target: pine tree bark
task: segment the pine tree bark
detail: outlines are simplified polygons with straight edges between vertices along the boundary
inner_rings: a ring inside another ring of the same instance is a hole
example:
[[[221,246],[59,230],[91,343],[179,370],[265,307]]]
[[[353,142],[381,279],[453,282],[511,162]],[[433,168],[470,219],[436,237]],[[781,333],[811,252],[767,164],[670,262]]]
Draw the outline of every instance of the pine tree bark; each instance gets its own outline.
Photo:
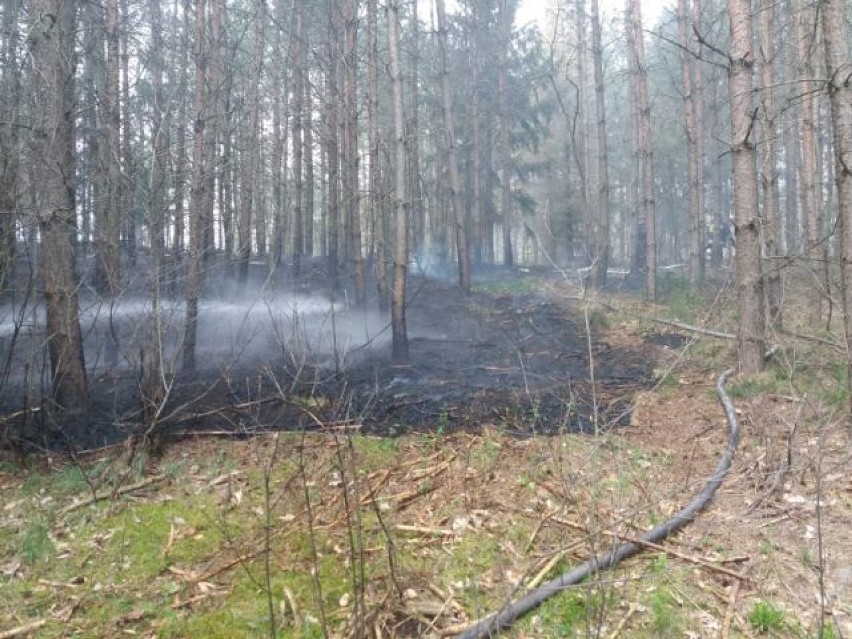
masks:
[[[382,312],[387,312],[390,299],[388,288],[386,245],[385,241],[387,236],[385,218],[383,213],[381,192],[382,186],[379,125],[378,34],[377,11],[377,0],[367,0],[367,47],[368,87],[367,96],[369,163],[369,214],[375,225],[376,270],[378,306]],[[393,19],[399,16],[393,15],[389,19]]]
[[[120,101],[121,137],[121,155],[122,171],[119,177],[120,199],[120,228],[124,227],[120,233],[121,245],[125,246],[125,251],[129,268],[136,268],[138,253],[137,229],[139,222],[134,203],[134,193],[132,177],[135,173],[132,142],[133,134],[131,115],[130,84],[130,30],[128,26],[119,29],[119,51],[121,66],[121,97]],[[129,25],[129,0],[120,0],[119,15],[122,24]]]
[[[313,127],[313,105],[310,76],[306,69],[304,76],[303,87],[305,94],[303,104],[303,123],[302,127],[304,148],[303,156],[304,160],[304,254],[310,259],[314,253],[314,192],[315,186],[314,182]],[[309,50],[310,45],[306,29],[305,36],[305,45]]]
[[[645,292],[647,300],[656,301],[656,204],[651,117],[642,25],[640,0],[628,0],[628,18],[632,28],[628,29],[628,42],[631,52],[632,80],[637,104],[639,144],[639,152],[641,160],[641,202],[644,222],[645,248]]]
[[[410,8],[411,12],[410,17],[409,35],[410,41],[410,71],[409,106],[410,117],[407,140],[410,169],[408,181],[409,187],[410,213],[413,229],[412,233],[413,245],[413,252],[417,255],[421,254],[424,247],[426,238],[426,220],[423,191],[421,184],[420,119],[420,82],[419,78],[420,48],[420,29],[418,9],[418,2],[410,2]]]
[[[0,82],[0,95],[4,96],[0,108],[0,119],[10,123],[0,127],[0,295],[4,292],[13,276],[16,251],[15,226],[16,226],[19,179],[20,134],[17,126],[12,126],[19,118],[21,86],[17,50],[20,39],[18,29],[20,0],[10,0],[5,3],[2,26],[5,40],[0,56],[3,70]]]
[[[241,190],[239,220],[239,238],[240,242],[238,258],[239,268],[239,280],[243,285],[247,282],[252,243],[252,215],[255,202],[255,183],[259,166],[259,137],[260,93],[265,41],[265,25],[266,19],[265,0],[255,0],[254,5],[254,37],[251,74],[249,82],[249,111],[242,162]]]
[[[592,46],[593,68],[595,84],[596,124],[597,142],[597,194],[594,245],[594,256],[591,277],[592,288],[601,288],[606,285],[610,248],[610,193],[608,169],[606,111],[603,72],[603,51],[598,0],[591,0]]]
[[[696,122],[696,114],[693,85],[692,61],[688,51],[689,41],[688,37],[690,17],[689,4],[688,0],[678,0],[678,26],[679,42],[681,46],[681,80],[683,96],[685,120],[685,135],[687,143],[689,194],[690,197],[689,216],[689,266],[690,282],[694,285],[700,283],[704,278],[703,241],[702,235],[703,225],[702,213],[700,206],[701,177],[700,173],[701,159],[698,153],[697,139],[699,135]]]
[[[775,3],[771,0],[762,0],[760,16],[760,68],[762,87],[762,121],[764,142],[763,146],[761,178],[763,201],[762,211],[764,247],[768,260],[766,280],[769,320],[774,327],[780,328],[782,324],[780,263],[772,260],[779,255],[780,226],[779,222],[780,194],[779,196],[776,142],[776,115],[774,109],[774,79],[773,68],[775,64],[774,41],[774,21]]]
[[[151,29],[151,45],[149,65],[154,97],[152,108],[152,134],[153,138],[149,195],[147,206],[147,223],[150,239],[150,270],[152,305],[149,343],[144,363],[143,378],[143,389],[148,417],[152,417],[165,395],[165,381],[163,365],[163,340],[160,307],[161,303],[162,267],[164,256],[164,224],[169,122],[167,98],[164,91],[163,51],[164,47],[162,34],[163,22],[160,0],[150,0],[149,5]]]
[[[822,241],[822,202],[817,162],[817,100],[815,94],[816,87],[812,57],[816,52],[814,13],[802,0],[795,0],[795,18],[800,88],[801,138],[801,161],[800,166],[801,204],[804,217],[807,267],[813,278],[808,305],[811,325],[820,324],[823,313],[823,299],[826,293],[827,282],[823,276],[826,256],[825,245]]]
[[[329,274],[335,289],[339,288],[339,265],[340,227],[341,223],[340,206],[340,114],[339,110],[340,96],[338,89],[340,85],[340,60],[337,0],[327,0],[328,28],[328,69],[326,77],[326,111],[327,125],[325,133],[327,172],[327,194],[328,262]]]
[[[293,216],[292,225],[293,238],[292,243],[293,274],[296,279],[301,276],[302,261],[304,253],[304,220],[303,199],[304,191],[303,168],[303,145],[304,53],[303,43],[305,29],[302,3],[297,1],[293,6],[293,28],[296,35],[293,44],[292,133]]]
[[[750,0],[728,0],[731,35],[729,80],[731,108],[733,184],[736,250],[735,259],[735,273],[739,314],[738,333],[738,361],[740,373],[753,376],[762,369],[764,350],[764,304],[761,265],[760,224],[758,217],[757,179],[754,134],[755,121],[753,67],[754,63],[752,18]]]
[[[198,310],[198,303],[202,293],[204,278],[206,241],[205,232],[209,220],[206,208],[208,183],[205,174],[205,128],[209,113],[208,94],[206,87],[207,48],[205,44],[205,26],[206,0],[195,0],[194,56],[195,60],[194,114],[192,163],[189,220],[189,241],[187,263],[186,302],[186,314],[183,345],[183,369],[185,374],[196,370],[196,353]]]
[[[359,189],[358,120],[357,91],[357,44],[358,0],[343,0],[344,53],[343,64],[343,83],[344,125],[342,169],[343,185],[343,199],[345,206],[348,229],[348,255],[352,270],[355,293],[355,305],[363,309],[366,305],[366,284],[362,251],[362,240]]]
[[[711,220],[707,213],[705,205],[705,166],[704,147],[705,123],[704,112],[703,45],[699,42],[697,46],[698,59],[692,63],[693,77],[691,89],[695,133],[693,141],[694,145],[694,154],[697,164],[695,187],[693,191],[695,214],[699,228],[700,255],[699,260],[700,278],[704,278],[706,274],[706,229],[711,227]],[[693,29],[702,30],[702,0],[692,0],[692,19]]]
[[[471,240],[472,254],[472,263],[477,266],[481,265],[483,260],[484,221],[482,149],[481,114],[479,87],[480,69],[479,56],[472,50],[469,56],[470,82],[470,90],[469,115],[471,131],[472,177],[472,217],[471,222],[472,236]]]
[[[454,220],[458,267],[459,286],[465,294],[470,293],[470,264],[464,210],[462,204],[462,198],[457,145],[447,63],[447,23],[444,4],[444,0],[436,0],[438,38],[440,53],[440,70],[441,76],[440,85],[444,134],[447,155],[449,159],[450,194]]]
[[[513,208],[511,185],[513,174],[512,150],[510,141],[511,123],[508,100],[508,61],[513,15],[511,0],[500,0],[498,15],[499,42],[498,65],[498,102],[500,130],[497,134],[500,160],[500,209],[502,220],[503,250],[503,265],[511,268],[514,264],[514,254],[512,242]]]
[[[820,6],[831,112],[835,168],[834,172],[837,189],[838,219],[841,232],[841,270],[843,294],[845,334],[847,345],[852,344],[852,56],[849,48],[843,0],[823,0]],[[850,405],[852,409],[852,352],[847,346],[847,364]]]
[[[79,314],[72,242],[76,232],[74,166],[75,97],[74,92],[75,62],[74,48],[76,3],[63,0],[33,0],[30,4],[31,25],[29,35],[29,50],[34,70],[31,83],[31,109],[34,134],[30,140],[30,156],[34,169],[38,222],[42,243],[41,255],[46,316],[46,331],[51,369],[53,399],[60,406],[75,410],[84,410],[88,405],[88,391]]]
[[[405,293],[408,259],[408,217],[406,187],[406,160],[405,127],[400,54],[399,0],[387,0],[390,73],[393,104],[395,171],[394,194],[395,220],[395,239],[393,273],[392,312],[392,359],[395,364],[407,364],[409,356],[405,308]],[[438,0],[440,8],[443,0]]]

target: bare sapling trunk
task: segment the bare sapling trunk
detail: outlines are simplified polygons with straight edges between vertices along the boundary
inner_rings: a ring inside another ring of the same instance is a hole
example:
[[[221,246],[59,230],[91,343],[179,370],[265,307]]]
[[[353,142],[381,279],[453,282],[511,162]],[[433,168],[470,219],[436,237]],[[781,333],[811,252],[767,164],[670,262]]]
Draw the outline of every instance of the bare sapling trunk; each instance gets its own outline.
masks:
[[[406,322],[405,293],[408,257],[408,218],[406,184],[406,161],[405,128],[400,55],[400,47],[399,4],[398,0],[388,0],[387,8],[390,70],[393,105],[395,172],[394,193],[395,223],[396,221],[393,274],[392,311],[392,359],[395,364],[407,364],[409,355]],[[443,0],[438,0],[440,7]]]
[[[762,368],[764,353],[764,304],[761,265],[760,224],[758,215],[757,178],[754,136],[755,123],[753,69],[755,56],[752,48],[753,34],[750,0],[728,0],[731,35],[729,81],[731,106],[732,152],[735,238],[736,242],[735,271],[739,315],[738,332],[738,360],[740,373],[747,375],[757,374]]]
[[[76,14],[75,3],[58,0],[33,0],[30,4],[30,53],[34,70],[31,87],[33,135],[30,140],[30,155],[34,168],[38,223],[42,241],[42,266],[46,315],[46,330],[51,370],[53,399],[60,406],[74,410],[84,410],[88,405],[88,390],[83,351],[83,339],[80,325],[72,240],[76,233],[74,169],[74,85],[75,67],[74,44]]]
[[[443,0],[437,0],[438,36],[441,64],[440,69],[441,77],[440,84],[444,135],[449,163],[450,193],[455,229],[458,265],[459,286],[464,293],[470,293],[470,264],[465,219],[462,198],[457,145],[454,123],[452,99],[449,83],[447,64],[447,24]]]
[[[845,334],[847,346],[847,364],[850,408],[852,408],[852,353],[848,346],[852,341],[852,58],[849,46],[844,12],[845,4],[843,0],[823,0],[821,4],[822,31],[824,42],[833,133],[833,140],[839,223],[841,230],[842,284]]]

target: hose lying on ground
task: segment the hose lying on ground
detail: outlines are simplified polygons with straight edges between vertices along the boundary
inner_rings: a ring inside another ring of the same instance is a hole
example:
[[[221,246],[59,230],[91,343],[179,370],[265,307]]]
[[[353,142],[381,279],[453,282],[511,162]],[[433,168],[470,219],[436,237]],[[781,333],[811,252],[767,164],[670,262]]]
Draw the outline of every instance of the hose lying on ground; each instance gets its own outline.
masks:
[[[643,548],[638,544],[630,542],[622,544],[604,556],[590,559],[584,563],[535,589],[525,596],[507,605],[499,611],[480,621],[457,636],[457,639],[482,639],[495,636],[500,630],[507,627],[523,615],[539,606],[550,597],[600,571],[608,569],[639,552]],[[716,389],[725,411],[729,427],[727,443],[714,472],[708,478],[702,491],[685,507],[669,519],[641,536],[643,542],[657,543],[687,524],[710,502],[730,468],[739,441],[739,427],[734,406],[725,389],[725,383],[734,370],[729,368],[718,378]]]

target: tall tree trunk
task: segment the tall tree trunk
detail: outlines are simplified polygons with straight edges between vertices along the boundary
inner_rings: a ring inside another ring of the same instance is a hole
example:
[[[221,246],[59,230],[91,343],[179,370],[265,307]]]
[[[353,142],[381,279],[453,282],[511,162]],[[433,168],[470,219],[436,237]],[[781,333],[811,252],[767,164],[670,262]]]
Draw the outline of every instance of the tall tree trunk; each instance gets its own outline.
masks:
[[[238,259],[239,267],[239,280],[243,285],[247,282],[252,243],[252,216],[254,201],[255,181],[259,166],[259,134],[260,94],[265,35],[264,30],[266,19],[265,0],[254,0],[254,38],[251,77],[249,81],[249,112],[242,163],[241,190],[239,220],[239,238],[240,242]]]
[[[438,36],[441,60],[440,72],[441,76],[440,84],[445,142],[449,161],[450,192],[455,226],[455,235],[457,252],[459,284],[464,293],[470,293],[470,265],[464,211],[462,204],[460,175],[452,104],[447,65],[447,29],[444,0],[437,0],[436,4],[438,25]]]
[[[272,238],[269,257],[270,270],[274,281],[279,281],[279,270],[284,253],[285,233],[286,186],[284,182],[288,129],[288,118],[284,112],[288,93],[286,77],[287,71],[279,65],[274,67],[273,75],[272,138],[272,147],[270,156],[271,168],[273,215],[272,220]],[[273,60],[281,60],[283,55],[283,35],[280,28],[273,29]],[[285,1],[277,0],[275,16],[278,21],[285,18]]]
[[[118,31],[120,35],[119,44],[121,67],[121,125],[122,129],[121,154],[121,160],[123,168],[123,174],[119,176],[120,192],[120,205],[122,213],[121,218],[125,226],[124,239],[128,264],[131,268],[135,268],[137,264],[137,226],[139,222],[134,204],[135,196],[134,182],[130,177],[135,175],[132,144],[133,134],[131,115],[130,88],[130,30],[128,26]],[[121,23],[129,25],[129,0],[120,0],[119,10]]]
[[[471,244],[472,248],[472,261],[474,265],[481,265],[483,261],[484,219],[482,151],[481,115],[479,88],[480,66],[479,57],[474,49],[469,56],[470,82],[470,90],[469,115],[471,131],[472,177],[472,187],[473,193],[471,226],[472,232]]]
[[[843,0],[823,0],[820,6],[831,111],[835,165],[835,180],[837,188],[838,218],[841,231],[841,255],[845,334],[847,345],[852,344],[852,59],[849,48]],[[850,404],[852,402],[852,352],[847,346],[847,366]]]
[[[409,357],[405,310],[405,293],[408,257],[408,219],[405,170],[406,162],[405,127],[400,55],[399,0],[388,0],[387,8],[388,16],[389,50],[391,85],[393,104],[395,167],[394,200],[395,210],[395,241],[393,273],[392,320],[392,356],[394,364],[406,364]],[[442,0],[438,0],[439,11],[442,10]]]
[[[594,246],[594,257],[591,275],[591,283],[594,288],[605,287],[609,258],[610,201],[607,144],[606,112],[603,73],[603,50],[601,40],[601,29],[598,0],[591,0],[592,48],[595,88],[597,147],[597,195]]]
[[[576,104],[575,121],[573,128],[575,155],[579,180],[579,191],[585,259],[591,264],[594,259],[594,233],[595,217],[592,206],[597,201],[593,199],[590,154],[590,130],[588,113],[587,84],[586,40],[587,36],[585,0],[575,0],[576,60]]]
[[[51,368],[53,397],[56,404],[70,409],[83,410],[88,406],[88,391],[80,324],[72,242],[76,231],[75,207],[74,132],[75,104],[74,87],[75,65],[74,47],[76,3],[62,0],[33,0],[30,4],[31,27],[29,33],[30,53],[34,70],[31,83],[33,136],[30,141],[31,158],[34,168],[38,223],[42,241],[42,267],[46,316],[46,331]]]
[[[511,0],[500,0],[498,15],[499,44],[498,61],[498,103],[500,126],[498,141],[500,160],[500,179],[501,185],[500,208],[502,220],[503,242],[503,264],[510,267],[514,265],[514,256],[512,243],[513,209],[511,186],[513,171],[512,153],[510,137],[511,127],[511,115],[509,111],[508,96],[508,62],[513,16]]]
[[[698,60],[693,61],[692,67],[693,73],[693,80],[691,88],[692,102],[694,117],[694,155],[697,163],[696,180],[693,191],[695,214],[699,228],[699,262],[700,278],[704,278],[706,272],[705,231],[708,227],[711,217],[706,213],[705,200],[705,184],[704,129],[705,123],[704,112],[703,50],[703,45],[700,41],[697,48]],[[693,30],[702,31],[702,0],[692,0]]]
[[[343,180],[343,197],[345,205],[348,228],[348,256],[351,264],[355,291],[355,305],[363,309],[366,304],[366,285],[362,252],[361,224],[359,198],[358,114],[357,103],[357,46],[358,0],[343,0],[344,42],[343,85],[344,120],[344,157],[342,162]]]
[[[104,217],[98,225],[98,275],[97,280],[99,292],[106,297],[111,308],[114,301],[118,296],[121,283],[120,234],[122,199],[121,131],[120,90],[120,73],[118,0],[106,0],[106,41],[107,45],[105,107],[106,117],[106,150],[107,196]],[[117,365],[119,347],[117,333],[113,328],[112,317],[110,314],[106,345],[106,363],[111,366]]]
[[[0,294],[5,290],[12,278],[14,268],[16,239],[15,235],[19,181],[20,134],[17,126],[1,126],[0,131]],[[0,119],[12,123],[18,121],[20,104],[20,69],[17,52],[19,41],[18,22],[20,6],[20,0],[9,0],[5,3],[3,15],[3,30],[5,41],[0,55],[3,71],[0,83],[0,95],[4,96],[0,112]]]
[[[186,293],[186,315],[183,346],[183,368],[186,374],[196,370],[196,353],[198,310],[198,304],[203,288],[205,257],[205,231],[208,221],[208,215],[205,209],[207,202],[205,168],[204,164],[205,152],[205,127],[208,115],[208,93],[205,89],[207,58],[207,48],[205,44],[205,20],[206,0],[195,0],[195,51],[194,124],[189,221],[189,238]]]
[[[293,53],[292,126],[293,217],[292,224],[292,240],[293,276],[298,279],[301,275],[302,260],[304,253],[304,220],[303,199],[304,191],[303,168],[303,113],[305,58],[303,45],[305,28],[302,3],[298,1],[293,4],[293,28],[296,35],[293,44]]]
[[[701,172],[701,159],[698,154],[697,141],[699,135],[695,115],[696,109],[693,88],[692,60],[688,52],[689,38],[689,0],[678,0],[678,26],[679,40],[681,47],[681,72],[685,119],[685,134],[687,142],[689,192],[690,196],[689,219],[689,271],[691,284],[697,284],[703,280],[703,242],[702,235],[703,225],[702,212],[700,206]]]
[[[162,34],[163,24],[160,0],[150,0],[149,5],[151,28],[151,48],[149,58],[150,75],[154,92],[152,110],[152,133],[153,138],[150,183],[148,189],[147,222],[150,238],[150,270],[152,305],[150,335],[143,373],[143,391],[145,396],[147,417],[152,418],[165,396],[166,379],[163,364],[163,339],[160,309],[161,302],[162,267],[164,256],[164,226],[166,177],[169,147],[168,142],[169,120],[168,101],[163,88],[163,54],[164,46]]]
[[[760,19],[760,65],[762,88],[763,137],[764,141],[761,178],[763,198],[762,216],[764,223],[763,233],[765,250],[768,258],[766,279],[769,319],[773,326],[780,328],[782,324],[780,263],[772,260],[777,256],[780,236],[778,176],[776,150],[776,133],[774,103],[774,85],[773,68],[776,62],[773,43],[774,35],[773,30],[775,5],[773,0],[762,0]]]
[[[421,183],[420,139],[419,109],[420,105],[419,69],[420,55],[420,27],[418,9],[418,2],[410,2],[411,10],[409,32],[411,56],[409,103],[410,119],[408,129],[407,143],[409,147],[408,154],[410,161],[409,185],[410,213],[413,229],[413,250],[416,256],[422,253],[425,245],[426,231],[426,220],[423,191]]]
[[[641,198],[644,221],[645,243],[645,273],[646,279],[645,288],[646,298],[652,301],[656,300],[656,201],[653,156],[653,143],[650,107],[642,25],[640,0],[628,0],[628,15],[632,28],[628,30],[629,45],[632,59],[634,94],[637,102],[639,143],[641,162]]]
[[[305,92],[303,112],[304,169],[304,253],[309,259],[314,255],[314,167],[313,144],[313,107],[310,77],[307,71],[304,76],[303,88]],[[305,47],[309,46],[306,32]]]
[[[798,55],[798,65],[801,97],[800,101],[801,117],[801,164],[800,181],[806,240],[808,267],[815,281],[807,288],[810,292],[809,306],[811,326],[819,324],[822,317],[822,309],[827,283],[823,275],[826,254],[822,236],[822,202],[817,162],[817,121],[814,71],[812,57],[817,53],[814,25],[814,12],[804,4],[804,0],[796,0],[795,11],[796,36]]]
[[[339,21],[336,0],[327,0],[328,26],[328,57],[329,61],[326,79],[326,98],[327,129],[325,133],[327,162],[327,188],[328,264],[330,277],[335,288],[339,287],[340,210],[340,148],[339,144],[340,122],[339,110],[340,96],[337,89],[340,84],[340,51],[338,43],[339,35],[338,25]]]
[[[636,78],[639,72],[635,69],[635,58],[632,54],[634,35],[632,18],[628,4],[625,10],[624,26],[625,30],[625,38],[631,50],[628,55],[628,65],[630,77],[630,97],[629,102],[631,155],[632,159],[630,181],[627,188],[627,204],[630,228],[629,237],[629,251],[630,259],[628,263],[631,276],[637,277],[644,271],[645,257],[645,242],[644,223],[641,214],[641,162],[639,128],[639,118],[637,86]]]
[[[368,87],[367,96],[369,163],[369,196],[370,218],[375,221],[376,227],[374,243],[376,248],[376,268],[378,307],[383,312],[387,312],[390,299],[388,285],[385,241],[387,236],[383,211],[381,194],[382,184],[379,127],[379,112],[378,93],[379,89],[378,72],[378,43],[377,0],[367,0],[367,47]],[[398,19],[398,15],[387,16],[389,20]]]
[[[179,78],[179,92],[181,96],[177,119],[175,162],[175,170],[173,170],[173,183],[175,204],[171,253],[172,293],[177,296],[177,285],[182,273],[183,261],[183,253],[185,245],[186,191],[188,162],[186,133],[188,124],[186,92],[188,88],[190,41],[190,0],[182,0],[182,19]]]
[[[753,139],[754,128],[753,67],[755,56],[752,48],[753,33],[750,0],[728,0],[731,35],[729,81],[731,106],[732,150],[736,259],[735,273],[738,296],[739,321],[738,326],[738,360],[740,372],[752,376],[761,370],[764,356],[764,306],[757,190],[755,147]]]
[[[211,52],[210,86],[212,93],[210,99],[215,110],[215,117],[208,124],[208,138],[212,138],[212,144],[208,145],[209,159],[211,163],[210,180],[210,193],[218,180],[219,205],[218,209],[221,223],[221,232],[224,237],[222,244],[226,269],[232,274],[235,243],[234,180],[235,169],[232,162],[233,153],[232,144],[233,127],[230,105],[232,85],[232,70],[227,61],[227,53],[229,49],[227,38],[227,5],[225,0],[213,0],[211,15],[211,32],[213,48]],[[217,140],[221,142],[221,158],[218,149]]]

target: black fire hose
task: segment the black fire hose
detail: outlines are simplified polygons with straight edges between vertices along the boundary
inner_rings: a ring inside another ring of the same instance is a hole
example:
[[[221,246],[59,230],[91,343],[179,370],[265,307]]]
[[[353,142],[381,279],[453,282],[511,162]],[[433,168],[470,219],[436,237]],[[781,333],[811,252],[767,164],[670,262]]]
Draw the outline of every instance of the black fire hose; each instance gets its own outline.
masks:
[[[542,585],[523,597],[507,605],[499,611],[480,621],[457,636],[457,639],[482,639],[495,636],[500,631],[528,612],[536,608],[546,600],[570,586],[577,584],[593,574],[611,568],[620,562],[638,553],[643,547],[631,542],[621,545],[602,557],[589,559],[581,565]],[[729,368],[718,378],[716,389],[725,411],[729,427],[727,443],[714,472],[708,478],[702,491],[683,509],[666,521],[640,537],[643,542],[657,543],[687,524],[710,502],[730,468],[739,441],[739,427],[734,406],[725,389],[725,383],[734,370]]]

